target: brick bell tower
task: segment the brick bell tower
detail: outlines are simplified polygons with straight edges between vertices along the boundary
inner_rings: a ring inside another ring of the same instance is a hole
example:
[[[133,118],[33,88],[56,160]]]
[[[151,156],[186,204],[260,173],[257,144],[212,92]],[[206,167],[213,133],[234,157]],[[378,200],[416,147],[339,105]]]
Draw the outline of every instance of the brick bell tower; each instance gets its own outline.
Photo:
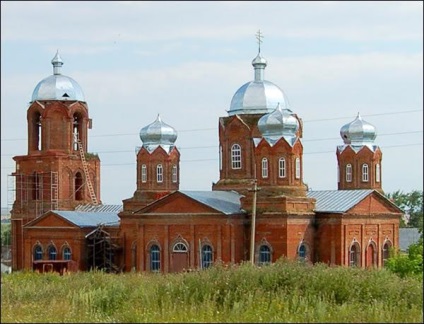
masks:
[[[345,144],[338,146],[336,152],[338,164],[338,190],[366,189],[375,189],[382,193],[382,168],[381,164],[382,158],[382,153],[379,146],[375,145],[374,141],[377,135],[376,128],[369,123],[363,120],[358,112],[357,118],[351,122],[343,126],[339,132]]]
[[[132,198],[124,200],[123,214],[134,211],[144,207],[150,203],[170,193],[179,189],[180,154],[175,145],[177,137],[177,133],[175,129],[162,121],[161,117],[158,115],[156,120],[152,123],[144,127],[140,131],[140,138],[143,144],[138,150],[137,155],[137,188]]]
[[[51,62],[53,66],[53,74],[39,82],[33,92],[31,101],[27,111],[28,149],[27,155],[17,156],[13,158],[16,163],[16,170],[12,174],[15,178],[15,199],[11,213],[12,229],[12,267],[15,271],[23,268],[24,248],[30,248],[23,246],[22,228],[25,224],[50,210],[73,210],[77,205],[91,203],[97,205],[100,201],[100,160],[96,154],[88,153],[88,129],[92,127],[88,112],[88,107],[81,88],[76,81],[60,73],[63,62],[58,52]]]

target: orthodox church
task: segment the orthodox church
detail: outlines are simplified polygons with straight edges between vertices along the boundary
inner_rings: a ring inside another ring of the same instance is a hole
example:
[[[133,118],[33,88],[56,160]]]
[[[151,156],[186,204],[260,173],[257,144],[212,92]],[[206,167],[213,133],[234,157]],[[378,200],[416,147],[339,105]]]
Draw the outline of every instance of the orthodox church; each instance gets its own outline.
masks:
[[[277,85],[265,79],[266,60],[260,50],[252,62],[254,79],[241,86],[233,95],[227,115],[218,119],[219,145],[219,178],[209,191],[180,191],[180,153],[176,146],[177,131],[160,117],[140,130],[141,147],[137,148],[136,185],[133,197],[125,198],[120,206],[102,204],[100,197],[100,158],[88,151],[88,132],[92,124],[82,89],[76,81],[61,72],[63,62],[58,52],[52,60],[53,74],[39,82],[35,88],[27,111],[28,131],[28,151],[26,155],[15,156],[15,200],[11,214],[12,226],[12,270],[31,269],[39,271],[82,271],[98,268],[113,272],[143,271],[164,273],[207,268],[216,263],[232,264],[249,261],[258,265],[270,264],[283,257],[310,263],[322,262],[332,265],[366,267],[382,267],[389,256],[389,248],[398,247],[401,210],[384,196],[382,188],[382,151],[375,143],[377,129],[359,116],[340,128],[341,144],[335,148],[338,165],[338,190],[310,191],[303,182],[303,121],[289,106],[286,95]]]

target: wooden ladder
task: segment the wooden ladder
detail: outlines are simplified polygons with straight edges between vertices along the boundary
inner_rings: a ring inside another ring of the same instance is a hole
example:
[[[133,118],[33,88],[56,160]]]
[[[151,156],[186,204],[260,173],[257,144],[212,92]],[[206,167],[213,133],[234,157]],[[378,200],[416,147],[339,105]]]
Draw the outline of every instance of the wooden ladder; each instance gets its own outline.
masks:
[[[86,158],[85,160],[85,155],[84,150],[82,144],[80,140],[77,141],[81,159],[82,161],[83,169],[85,174],[86,180],[86,184],[88,188],[89,192],[92,202],[94,205],[98,205],[97,197],[96,196],[92,185],[91,182],[89,173]]]

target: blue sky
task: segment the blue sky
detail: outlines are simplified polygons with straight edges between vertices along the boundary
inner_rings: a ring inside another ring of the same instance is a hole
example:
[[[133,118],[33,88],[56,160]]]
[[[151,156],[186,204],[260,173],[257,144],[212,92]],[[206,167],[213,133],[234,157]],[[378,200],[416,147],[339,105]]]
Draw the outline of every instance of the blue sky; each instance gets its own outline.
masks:
[[[135,148],[141,145],[139,130],[154,121],[158,114],[178,131],[177,145],[181,153],[181,190],[210,190],[212,183],[218,181],[218,117],[227,115],[232,97],[239,87],[253,79],[252,61],[258,50],[255,34],[260,29],[264,36],[261,52],[268,62],[264,78],[282,88],[289,100],[292,110],[304,120],[304,181],[314,190],[336,189],[336,146],[342,144],[339,132],[341,127],[355,118],[358,113],[377,128],[376,142],[383,150],[382,181],[384,191],[423,189],[423,2],[392,1],[340,2],[336,1],[228,2],[149,2],[145,1],[67,2],[23,2],[1,1],[1,203],[4,207],[8,199],[7,179],[14,169],[13,156],[27,154],[26,110],[37,82],[52,74],[51,60],[58,49],[64,62],[62,73],[75,79],[83,89],[94,127],[89,132],[89,151],[98,153],[102,161],[101,182],[101,198],[103,203],[120,204],[122,200],[131,197],[135,189]]]

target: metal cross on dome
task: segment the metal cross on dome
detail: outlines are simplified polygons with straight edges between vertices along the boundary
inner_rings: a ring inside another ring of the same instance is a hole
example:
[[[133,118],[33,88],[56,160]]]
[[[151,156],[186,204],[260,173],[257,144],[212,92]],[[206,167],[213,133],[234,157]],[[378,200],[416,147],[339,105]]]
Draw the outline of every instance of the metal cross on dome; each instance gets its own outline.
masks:
[[[256,34],[256,38],[258,42],[259,50],[259,54],[260,52],[260,47],[262,42],[263,42],[262,40],[264,37],[260,30],[258,30],[258,32]]]

